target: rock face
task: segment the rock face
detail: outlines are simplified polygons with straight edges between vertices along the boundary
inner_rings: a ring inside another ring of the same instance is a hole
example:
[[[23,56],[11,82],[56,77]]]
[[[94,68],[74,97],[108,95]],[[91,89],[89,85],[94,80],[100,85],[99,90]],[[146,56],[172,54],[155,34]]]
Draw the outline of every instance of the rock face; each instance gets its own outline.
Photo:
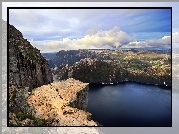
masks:
[[[87,107],[88,93],[88,83],[83,83],[77,80],[71,79],[62,82],[52,83],[53,81],[52,73],[45,58],[41,55],[39,50],[35,48],[25,39],[23,37],[22,33],[13,26],[9,24],[9,118],[9,122],[10,126],[26,126],[24,125],[37,126],[39,125],[44,126],[97,126],[97,123],[90,119],[91,114],[86,111]]]
[[[74,108],[77,108],[82,110],[87,111],[88,98],[88,94],[89,86],[84,87],[86,88],[82,88],[84,89],[76,93],[76,97],[75,101],[72,102],[68,105]]]
[[[10,105],[9,105],[12,112],[18,111],[29,112],[30,109],[27,104],[25,100],[28,95],[28,91],[29,92],[34,88],[47,84],[51,83],[53,80],[51,71],[45,58],[41,55],[39,50],[35,48],[25,39],[23,37],[22,33],[13,26],[9,24],[9,79],[10,99],[9,97]]]
[[[164,85],[171,86],[171,78],[170,67],[168,63],[167,68],[163,65],[160,67],[154,66],[142,68],[141,70],[135,70],[135,68],[131,67],[132,61],[131,63],[129,62],[125,64],[117,60],[111,61],[113,60],[102,60],[86,58],[82,59],[71,66],[66,66],[61,69],[57,69],[55,73],[57,76],[59,80],[68,79],[66,78],[73,78],[79,80],[83,82],[92,83],[103,83],[107,84],[112,83],[117,83],[127,81],[132,81],[144,83],[149,84]],[[142,63],[140,63],[138,68],[141,68],[140,67]],[[137,65],[136,62],[135,65]]]
[[[83,83],[77,80],[70,78],[65,81],[57,82],[42,86],[33,90],[31,94],[28,98],[28,104],[36,109],[36,116],[44,119],[50,122],[51,120],[53,126],[97,126],[97,123],[92,120],[90,120],[90,113],[84,111],[82,110],[86,110],[87,106],[87,103],[88,83]],[[72,107],[70,106],[74,106],[74,108]]]
[[[39,50],[33,47],[27,40],[23,38],[22,33],[15,28],[14,26],[10,25],[9,26],[9,74],[10,78],[9,80],[12,84],[17,86],[20,87],[29,87],[29,91],[36,87],[38,87],[42,85],[51,83],[53,80],[51,71],[45,58],[41,55]]]

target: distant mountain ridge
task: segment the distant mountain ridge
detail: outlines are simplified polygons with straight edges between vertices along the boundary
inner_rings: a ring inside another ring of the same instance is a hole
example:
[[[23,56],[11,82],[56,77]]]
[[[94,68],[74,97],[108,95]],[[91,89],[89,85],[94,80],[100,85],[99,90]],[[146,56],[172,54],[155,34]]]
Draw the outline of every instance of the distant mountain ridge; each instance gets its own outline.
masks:
[[[105,83],[105,84],[122,82],[129,81],[139,82],[149,84],[154,84],[158,85],[171,86],[171,57],[169,52],[143,51],[139,51],[135,52],[131,51],[109,51],[107,50],[100,53],[97,58],[85,58],[78,61],[71,65],[72,64],[65,64],[58,67],[54,72],[60,80],[71,78],[77,79],[83,82],[92,83]]]
[[[71,65],[75,63],[76,62],[80,61],[81,59],[88,58],[94,58],[104,60],[109,60],[111,59],[110,56],[106,56],[105,53],[109,53],[109,54],[113,53],[117,51],[130,52],[148,51],[157,53],[161,54],[161,53],[165,54],[169,54],[171,53],[171,49],[163,50],[141,49],[131,49],[119,50],[101,49],[81,49],[77,50],[62,50],[56,53],[42,53],[42,54],[48,61],[50,67],[53,68],[57,66],[58,67],[66,64]]]

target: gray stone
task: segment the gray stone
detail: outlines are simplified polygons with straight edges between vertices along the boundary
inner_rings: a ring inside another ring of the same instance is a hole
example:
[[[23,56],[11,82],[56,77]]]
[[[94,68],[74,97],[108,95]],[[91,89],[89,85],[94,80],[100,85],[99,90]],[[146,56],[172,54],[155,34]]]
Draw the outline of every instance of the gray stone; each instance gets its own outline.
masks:
[[[11,82],[11,86],[14,85],[15,91],[14,89],[15,95],[14,102],[10,102],[10,104],[13,104],[13,108],[11,105],[9,106],[12,111],[15,111],[32,112],[32,108],[27,104],[26,100],[29,95],[29,92],[34,88],[47,84],[52,83],[53,81],[51,70],[45,58],[41,55],[39,51],[35,48],[25,39],[23,37],[22,33],[13,26],[9,24],[9,76],[9,81]]]

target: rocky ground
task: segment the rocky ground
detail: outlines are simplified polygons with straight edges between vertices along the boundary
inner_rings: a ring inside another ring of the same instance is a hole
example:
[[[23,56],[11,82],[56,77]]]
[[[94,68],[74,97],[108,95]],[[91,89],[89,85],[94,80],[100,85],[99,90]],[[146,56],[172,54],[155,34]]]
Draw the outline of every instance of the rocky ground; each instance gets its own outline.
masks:
[[[69,80],[56,82],[36,88],[30,92],[21,92],[23,90],[17,90],[14,85],[9,88],[9,98],[10,102],[14,102],[12,100],[17,98],[16,94],[19,94],[23,96],[27,101],[20,104],[24,104],[20,107],[24,107],[32,110],[32,113],[28,112],[29,113],[23,113],[18,111],[14,113],[12,112],[9,113],[9,122],[10,126],[96,126],[101,125],[96,122],[90,119],[91,115],[90,113],[86,112],[87,107],[88,89],[88,83],[83,83],[77,80],[70,78]],[[10,104],[11,105],[14,103]]]
[[[88,134],[102,134],[96,128],[92,127],[87,127],[83,128],[77,127],[69,127],[71,128],[63,127],[26,127],[7,127],[7,87],[7,55],[7,22],[6,22],[2,20],[2,41],[2,133],[5,134],[15,133],[22,134],[26,133],[33,134],[44,134],[42,133],[49,134],[68,134],[66,133],[81,134],[83,133]]]
[[[52,125],[57,126],[97,126],[97,123],[92,120],[90,120],[90,116],[91,114],[82,110],[68,106],[72,103],[77,99],[79,100],[74,104],[74,107],[79,104],[81,105],[83,109],[86,109],[87,105],[87,89],[88,83],[83,83],[79,81],[75,80],[71,78],[65,81],[57,82],[50,84],[41,86],[41,87],[34,89],[28,98],[28,101],[29,105],[34,107],[38,112],[38,117],[50,121],[52,121]],[[78,93],[80,92],[79,96],[77,98],[77,93]]]

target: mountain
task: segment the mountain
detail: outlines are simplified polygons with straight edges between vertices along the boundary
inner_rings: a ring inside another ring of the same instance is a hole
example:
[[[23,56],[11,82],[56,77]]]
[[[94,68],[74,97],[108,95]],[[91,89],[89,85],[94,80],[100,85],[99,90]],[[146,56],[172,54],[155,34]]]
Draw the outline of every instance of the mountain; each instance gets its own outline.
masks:
[[[106,49],[80,49],[78,50],[62,50],[54,54],[55,53],[45,53],[41,54],[47,59],[48,59],[48,62],[51,68],[62,66],[68,64],[68,65],[72,65],[76,62],[80,61],[81,59],[88,58],[105,59],[110,59],[110,53],[114,52],[112,51],[114,50]],[[107,51],[108,55],[105,54]]]
[[[9,60],[8,64],[9,63],[8,67],[9,71],[9,108],[10,112],[14,112],[15,113],[20,112],[27,113],[31,113],[33,109],[29,107],[26,101],[26,97],[27,97],[29,92],[30,92],[35,88],[43,85],[46,84],[52,83],[53,81],[51,69],[49,67],[47,60],[41,55],[39,50],[35,48],[25,39],[23,37],[22,33],[18,30],[12,25],[8,24],[9,30],[8,50]]]
[[[51,70],[50,69],[47,60],[41,55],[39,50],[35,48],[25,39],[23,37],[22,33],[15,28],[14,26],[10,25],[9,26],[9,75],[10,77],[9,78],[10,84],[16,85],[18,87],[29,87],[29,91],[36,87],[53,82]]]
[[[171,86],[171,58],[170,53],[165,53],[160,52],[160,53],[152,51],[139,51],[135,52],[131,51],[106,51],[99,54],[103,57],[103,58],[103,59],[98,58],[86,58],[79,60],[81,61],[76,62],[72,65],[66,64],[67,65],[62,65],[55,70],[55,74],[56,74],[59,80],[64,80],[72,77],[73,78],[79,80],[83,82],[92,83],[115,83],[127,81],[132,81],[144,83],[149,84],[164,85]],[[104,57],[108,57],[107,58],[106,60]]]
[[[53,83],[52,73],[47,60],[42,56],[39,50],[35,48],[25,39],[23,37],[22,33],[13,26],[9,24],[9,31],[8,48],[9,64],[8,66],[9,76],[8,80],[9,84],[8,105],[9,103],[9,126],[98,126],[99,124],[91,119],[91,113],[87,113],[88,86],[89,83],[84,83],[74,79],[70,79],[60,82]]]

